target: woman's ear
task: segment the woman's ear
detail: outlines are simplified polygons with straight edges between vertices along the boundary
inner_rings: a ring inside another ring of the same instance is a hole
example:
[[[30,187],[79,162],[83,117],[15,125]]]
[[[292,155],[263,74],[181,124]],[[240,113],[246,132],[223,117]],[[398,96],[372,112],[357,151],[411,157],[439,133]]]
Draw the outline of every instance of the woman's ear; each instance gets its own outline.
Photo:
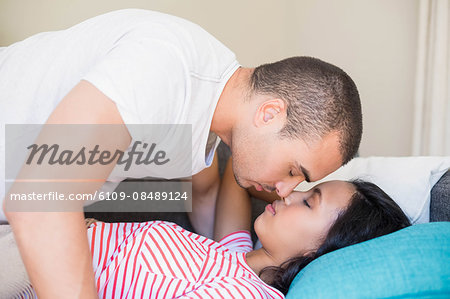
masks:
[[[310,250],[306,252],[301,256],[306,257],[314,257],[316,253],[316,251],[314,250]]]

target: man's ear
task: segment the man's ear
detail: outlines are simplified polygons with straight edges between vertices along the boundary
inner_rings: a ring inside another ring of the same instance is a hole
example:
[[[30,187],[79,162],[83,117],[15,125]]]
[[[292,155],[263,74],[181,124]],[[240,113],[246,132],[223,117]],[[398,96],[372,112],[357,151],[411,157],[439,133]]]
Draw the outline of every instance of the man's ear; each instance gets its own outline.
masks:
[[[283,117],[286,113],[286,103],[281,99],[271,99],[265,101],[261,103],[257,109],[254,120],[256,126],[258,127],[269,124],[276,120],[280,120],[280,117]]]

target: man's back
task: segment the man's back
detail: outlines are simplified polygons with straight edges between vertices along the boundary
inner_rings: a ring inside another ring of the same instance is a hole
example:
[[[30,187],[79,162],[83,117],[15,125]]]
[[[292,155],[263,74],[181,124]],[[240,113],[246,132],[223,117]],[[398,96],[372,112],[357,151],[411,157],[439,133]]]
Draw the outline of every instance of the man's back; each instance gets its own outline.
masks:
[[[208,33],[198,26],[180,18],[156,12],[136,9],[126,9],[105,14],[85,21],[66,30],[41,33],[2,49],[0,53],[0,116],[2,127],[0,137],[4,141],[4,124],[43,124],[61,100],[81,80],[87,80],[115,103],[125,124],[192,124],[192,155],[187,151],[189,157],[193,157],[189,172],[179,173],[177,177],[189,176],[212,164],[212,157],[205,153],[212,116],[220,94],[228,79],[239,66],[234,54]],[[111,176],[118,180],[128,177],[159,176],[144,168],[127,172],[117,166]],[[132,139],[152,143],[151,136],[138,135],[131,131]],[[0,179],[3,179],[5,165],[3,158],[0,162]],[[0,146],[0,154],[5,155],[3,142]],[[2,199],[5,193],[2,184],[0,195]],[[211,150],[218,146],[218,137]]]

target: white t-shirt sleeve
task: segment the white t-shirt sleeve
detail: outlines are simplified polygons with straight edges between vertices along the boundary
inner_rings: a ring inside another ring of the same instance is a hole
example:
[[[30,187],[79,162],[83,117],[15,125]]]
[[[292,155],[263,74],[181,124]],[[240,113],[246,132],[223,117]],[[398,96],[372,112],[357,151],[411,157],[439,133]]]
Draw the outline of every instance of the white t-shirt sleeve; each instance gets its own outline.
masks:
[[[184,101],[189,87],[189,78],[187,69],[180,52],[172,44],[156,39],[138,37],[131,35],[131,37],[122,37],[111,50],[107,53],[97,62],[93,66],[82,79],[91,83],[115,103],[125,124],[170,124],[176,121],[177,109],[183,105],[175,105]],[[135,125],[132,130],[128,127],[131,136],[136,140],[143,140],[143,133],[136,129]]]

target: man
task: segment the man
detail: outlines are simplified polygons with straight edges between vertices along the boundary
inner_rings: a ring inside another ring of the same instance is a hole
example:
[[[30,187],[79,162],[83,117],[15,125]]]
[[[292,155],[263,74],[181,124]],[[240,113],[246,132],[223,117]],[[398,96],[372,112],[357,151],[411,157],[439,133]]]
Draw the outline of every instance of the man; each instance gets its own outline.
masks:
[[[313,58],[295,57],[255,68],[240,67],[233,53],[201,28],[185,20],[158,13],[134,9],[109,13],[86,21],[64,31],[39,34],[0,51],[1,123],[90,124],[115,124],[124,128],[109,139],[94,131],[82,142],[94,142],[107,150],[126,150],[133,140],[147,141],[144,136],[131,130],[131,124],[192,124],[192,138],[193,226],[202,233],[211,236],[214,219],[214,205],[219,183],[214,153],[219,141],[223,140],[232,150],[234,176],[239,185],[245,188],[252,187],[259,191],[275,191],[282,197],[286,196],[303,180],[314,181],[322,178],[350,160],[357,151],[362,131],[360,100],[354,82],[339,68]],[[9,212],[5,210],[6,217],[13,227],[22,258],[39,297],[70,297],[95,298],[96,293],[82,212],[50,213]],[[114,162],[102,167],[98,166],[83,169],[85,177],[94,172],[97,180],[83,190],[74,188],[71,192],[95,193],[117,168]],[[63,170],[51,169],[53,179],[64,175]],[[50,236],[45,228],[54,223],[59,223]],[[17,190],[14,184],[10,190],[0,190],[0,197]],[[37,166],[25,170],[34,173],[38,172]],[[45,134],[41,133],[39,141],[45,143]],[[17,177],[28,177],[22,173]]]

